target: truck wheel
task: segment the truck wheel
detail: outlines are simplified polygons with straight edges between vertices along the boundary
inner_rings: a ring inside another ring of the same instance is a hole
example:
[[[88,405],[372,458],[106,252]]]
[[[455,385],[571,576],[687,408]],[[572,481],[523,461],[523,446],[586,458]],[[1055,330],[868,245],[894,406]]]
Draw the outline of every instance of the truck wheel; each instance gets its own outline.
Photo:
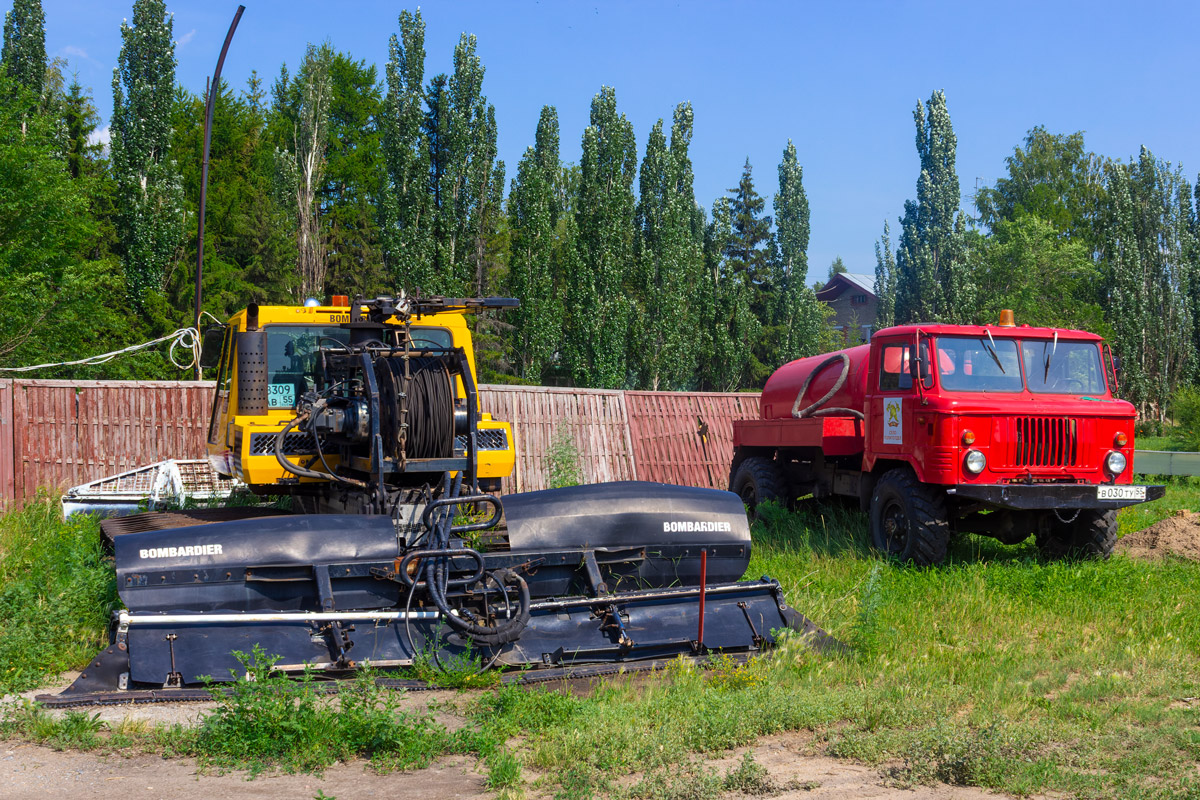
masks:
[[[757,518],[756,509],[758,504],[768,501],[781,499],[783,482],[772,459],[759,456],[752,456],[744,459],[736,469],[731,480],[730,491],[737,493],[747,507],[748,515],[752,521]]]
[[[870,509],[870,522],[872,545],[880,552],[906,562],[911,561],[919,566],[939,564],[945,559],[949,537],[949,529],[944,495],[937,488],[921,483],[909,469],[901,468],[886,472],[878,481],[872,494]]]
[[[1113,551],[1117,540],[1117,528],[1116,511],[1080,510],[1077,517],[1069,524],[1054,518],[1048,532],[1038,535],[1037,543],[1042,556],[1051,560],[1069,558],[1108,560]]]

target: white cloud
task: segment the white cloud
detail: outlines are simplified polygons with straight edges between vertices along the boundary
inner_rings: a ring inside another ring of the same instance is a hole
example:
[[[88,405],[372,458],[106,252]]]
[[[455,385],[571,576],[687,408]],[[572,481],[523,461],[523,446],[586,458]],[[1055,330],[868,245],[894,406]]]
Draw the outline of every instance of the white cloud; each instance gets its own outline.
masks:
[[[191,41],[197,32],[197,29],[194,28],[176,40],[176,47],[184,47]]]
[[[109,125],[95,131],[88,137],[88,145],[101,145],[105,154],[107,154],[111,140],[111,133]]]
[[[85,49],[72,45],[66,45],[58,51],[59,55],[78,61],[85,61],[95,65],[100,65],[99,61],[89,55]]]

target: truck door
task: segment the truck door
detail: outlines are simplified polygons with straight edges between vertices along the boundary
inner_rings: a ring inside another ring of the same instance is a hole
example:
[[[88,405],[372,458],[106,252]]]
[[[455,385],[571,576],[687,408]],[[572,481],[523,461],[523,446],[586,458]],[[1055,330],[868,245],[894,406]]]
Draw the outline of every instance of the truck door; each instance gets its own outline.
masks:
[[[916,404],[920,402],[920,393],[912,377],[914,340],[898,339],[879,341],[873,363],[875,375],[872,381],[869,408],[867,450],[873,456],[901,456],[910,461],[914,445],[914,417]],[[926,340],[921,340],[921,370],[926,388],[930,388],[928,345]]]

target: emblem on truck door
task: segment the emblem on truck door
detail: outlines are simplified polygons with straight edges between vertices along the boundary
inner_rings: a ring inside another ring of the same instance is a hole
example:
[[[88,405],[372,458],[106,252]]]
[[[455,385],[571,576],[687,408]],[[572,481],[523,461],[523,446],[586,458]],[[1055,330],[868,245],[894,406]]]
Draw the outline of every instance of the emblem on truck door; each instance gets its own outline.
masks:
[[[882,440],[886,444],[903,444],[902,402],[904,398],[884,398],[884,427]]]

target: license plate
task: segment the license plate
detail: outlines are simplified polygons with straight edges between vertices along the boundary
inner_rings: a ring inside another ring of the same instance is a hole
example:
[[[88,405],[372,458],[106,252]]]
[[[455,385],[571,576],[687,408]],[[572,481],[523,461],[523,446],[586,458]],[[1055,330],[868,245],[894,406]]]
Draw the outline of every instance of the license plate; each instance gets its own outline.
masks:
[[[1097,487],[1097,499],[1102,500],[1146,500],[1146,486],[1130,486],[1102,485]]]

